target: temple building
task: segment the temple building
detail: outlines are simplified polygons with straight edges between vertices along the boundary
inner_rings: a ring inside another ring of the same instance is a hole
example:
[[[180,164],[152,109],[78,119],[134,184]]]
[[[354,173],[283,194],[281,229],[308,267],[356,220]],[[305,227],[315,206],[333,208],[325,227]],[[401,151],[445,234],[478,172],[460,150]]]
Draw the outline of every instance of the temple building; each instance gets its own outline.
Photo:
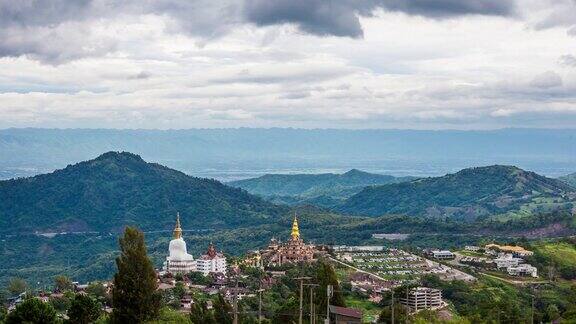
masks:
[[[267,261],[266,264],[276,265],[280,265],[288,263],[309,262],[314,260],[315,246],[310,244],[305,244],[300,235],[297,217],[294,217],[290,238],[286,243],[279,242],[274,238],[271,239],[270,243],[266,249],[262,251],[261,256]]]
[[[173,232],[173,238],[169,244],[169,255],[164,263],[164,271],[174,274],[185,274],[191,272],[196,271],[196,262],[192,255],[188,254],[186,244],[182,237],[182,230],[180,224],[179,212],[178,214],[175,228]]]
[[[198,258],[196,261],[196,271],[202,272],[204,275],[208,275],[210,273],[226,273],[227,268],[227,264],[226,259],[222,252],[217,252],[213,244],[211,242],[206,253]]]

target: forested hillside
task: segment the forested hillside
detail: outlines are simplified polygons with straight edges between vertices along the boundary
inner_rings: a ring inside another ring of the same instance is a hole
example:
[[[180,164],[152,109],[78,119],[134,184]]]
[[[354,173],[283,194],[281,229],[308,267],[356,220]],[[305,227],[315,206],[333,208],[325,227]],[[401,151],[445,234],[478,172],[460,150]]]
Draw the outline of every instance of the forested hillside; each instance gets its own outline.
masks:
[[[287,212],[288,209],[271,204],[240,189],[229,187],[215,180],[196,178],[160,165],[146,162],[139,156],[129,153],[108,152],[93,160],[79,163],[51,173],[32,177],[0,182],[0,224],[3,232],[13,233],[34,231],[49,232],[72,231],[116,231],[127,225],[136,225],[143,229],[170,229],[173,224],[176,212],[180,212],[183,223],[189,228],[225,228],[256,225],[272,221],[279,216]]]
[[[269,174],[256,178],[235,181],[227,183],[232,186],[244,189],[251,193],[272,199],[274,201],[295,204],[304,202],[321,205],[332,205],[336,203],[341,199],[347,198],[359,192],[366,186],[396,183],[414,180],[414,177],[395,177],[387,175],[374,174],[353,169],[345,173],[341,174],[328,173],[322,174]]]
[[[571,209],[575,197],[573,188],[558,180],[549,178],[511,166],[504,166],[496,165],[492,166],[465,169],[459,172],[441,177],[426,178],[404,183],[368,187],[359,193],[353,196],[336,208],[339,212],[351,214],[375,216],[393,213],[432,217],[450,217],[469,220],[496,215],[513,211],[527,214],[547,212],[557,209]]]

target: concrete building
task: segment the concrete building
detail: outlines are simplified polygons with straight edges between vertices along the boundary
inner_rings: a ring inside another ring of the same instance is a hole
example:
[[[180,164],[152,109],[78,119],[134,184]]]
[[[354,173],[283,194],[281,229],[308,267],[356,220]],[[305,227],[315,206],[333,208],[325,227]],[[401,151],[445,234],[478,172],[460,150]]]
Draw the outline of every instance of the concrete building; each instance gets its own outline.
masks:
[[[441,291],[437,289],[422,287],[411,288],[406,297],[400,298],[400,303],[405,306],[409,308],[411,312],[418,312],[425,309],[438,309],[444,307],[445,305],[442,299]]]
[[[443,251],[436,250],[431,252],[432,256],[436,259],[443,260],[448,260],[453,259],[455,258],[455,254],[447,250],[441,250]]]
[[[225,257],[222,252],[217,252],[213,244],[211,242],[206,253],[198,258],[196,261],[196,271],[201,272],[205,275],[207,275],[210,273],[226,273],[227,267],[227,262]]]
[[[519,258],[514,257],[512,254],[508,253],[504,254],[500,254],[498,258],[494,259],[494,263],[495,262],[498,269],[518,266],[523,260]]]
[[[508,267],[507,270],[508,274],[512,276],[530,276],[536,278],[538,277],[536,268],[528,264],[521,264],[517,266]]]

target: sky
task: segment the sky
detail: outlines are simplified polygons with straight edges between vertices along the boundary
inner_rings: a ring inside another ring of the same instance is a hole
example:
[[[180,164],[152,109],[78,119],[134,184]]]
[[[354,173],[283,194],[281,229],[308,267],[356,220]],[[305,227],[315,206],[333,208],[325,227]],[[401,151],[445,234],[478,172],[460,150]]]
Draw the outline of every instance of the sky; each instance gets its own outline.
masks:
[[[0,0],[0,127],[117,128],[158,128],[271,127],[332,128],[492,129],[509,127],[576,128],[576,0],[201,0]]]

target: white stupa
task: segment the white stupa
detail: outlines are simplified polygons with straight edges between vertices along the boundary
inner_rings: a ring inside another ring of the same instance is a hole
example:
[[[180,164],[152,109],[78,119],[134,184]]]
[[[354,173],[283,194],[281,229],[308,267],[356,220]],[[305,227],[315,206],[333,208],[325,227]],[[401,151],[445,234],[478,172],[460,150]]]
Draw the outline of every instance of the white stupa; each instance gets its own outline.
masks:
[[[196,263],[192,255],[188,254],[186,244],[182,237],[182,230],[180,226],[179,212],[177,215],[176,225],[173,234],[174,239],[170,241],[169,248],[169,255],[166,259],[164,266],[164,271],[174,274],[185,274],[196,270]]]

